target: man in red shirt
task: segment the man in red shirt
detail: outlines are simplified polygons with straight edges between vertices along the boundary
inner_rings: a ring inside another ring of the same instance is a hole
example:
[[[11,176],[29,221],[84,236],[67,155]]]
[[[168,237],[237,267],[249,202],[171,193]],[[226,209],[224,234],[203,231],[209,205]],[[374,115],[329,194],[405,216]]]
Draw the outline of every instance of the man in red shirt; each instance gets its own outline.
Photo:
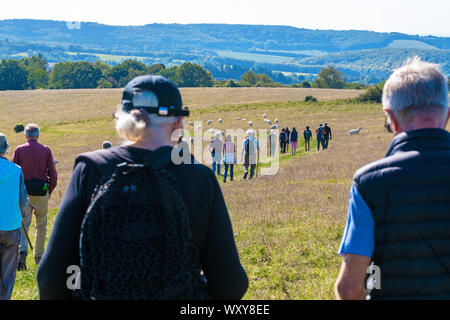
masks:
[[[49,147],[38,143],[39,133],[39,127],[35,124],[28,124],[25,129],[25,136],[27,143],[20,145],[15,149],[12,161],[21,167],[23,172],[26,187],[29,197],[29,201],[24,220],[24,225],[28,232],[33,212],[36,218],[36,235],[34,256],[36,264],[39,264],[44,251],[46,232],[48,205],[48,201],[57,184],[57,174],[52,154]],[[28,251],[28,245],[26,237],[22,229],[19,254],[18,270],[26,270],[26,258]]]

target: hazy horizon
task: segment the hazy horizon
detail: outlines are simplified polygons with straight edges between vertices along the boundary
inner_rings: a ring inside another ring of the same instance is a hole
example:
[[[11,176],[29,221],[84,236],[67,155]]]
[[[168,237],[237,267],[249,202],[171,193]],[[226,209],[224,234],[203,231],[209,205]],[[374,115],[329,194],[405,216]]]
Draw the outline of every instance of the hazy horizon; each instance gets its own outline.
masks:
[[[134,0],[132,4],[123,5],[122,1],[101,0],[93,2],[89,0],[67,1],[42,0],[38,2],[31,1],[11,2],[2,5],[0,20],[22,19],[90,22],[114,26],[141,26],[149,24],[218,24],[241,25],[286,26],[302,29],[346,31],[352,30],[382,32],[387,33],[396,32],[411,35],[450,37],[450,20],[447,16],[450,11],[450,0],[430,0],[426,2],[419,0],[397,0],[393,3],[389,0],[343,0],[338,3],[332,0],[304,1],[277,0],[276,4],[268,0],[230,0],[226,3],[216,3],[206,0],[192,0],[188,3],[184,1],[169,0],[159,3],[150,3],[144,0]]]

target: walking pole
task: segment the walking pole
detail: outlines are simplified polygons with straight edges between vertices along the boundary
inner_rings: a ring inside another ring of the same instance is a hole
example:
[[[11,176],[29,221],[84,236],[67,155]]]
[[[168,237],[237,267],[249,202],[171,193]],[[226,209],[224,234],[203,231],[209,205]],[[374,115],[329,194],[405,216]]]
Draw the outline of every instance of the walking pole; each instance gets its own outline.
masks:
[[[25,235],[26,235],[27,240],[31,249],[32,250],[33,250],[33,246],[32,245],[29,237],[25,227],[23,223],[23,220],[22,223],[22,230],[23,230]]]

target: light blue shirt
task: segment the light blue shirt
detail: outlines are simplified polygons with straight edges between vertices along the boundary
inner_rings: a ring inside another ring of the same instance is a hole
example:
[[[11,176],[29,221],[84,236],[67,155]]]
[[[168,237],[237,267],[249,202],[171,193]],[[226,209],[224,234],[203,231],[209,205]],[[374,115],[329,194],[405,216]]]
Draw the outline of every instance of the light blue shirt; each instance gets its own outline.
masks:
[[[339,255],[352,254],[364,256],[371,258],[374,251],[375,242],[374,238],[375,232],[375,224],[371,210],[359,192],[355,184],[353,184],[350,191],[347,222],[339,250]]]
[[[4,158],[0,156],[0,231],[12,231],[20,228],[28,201],[28,197],[24,183],[24,179],[22,171],[20,167]]]

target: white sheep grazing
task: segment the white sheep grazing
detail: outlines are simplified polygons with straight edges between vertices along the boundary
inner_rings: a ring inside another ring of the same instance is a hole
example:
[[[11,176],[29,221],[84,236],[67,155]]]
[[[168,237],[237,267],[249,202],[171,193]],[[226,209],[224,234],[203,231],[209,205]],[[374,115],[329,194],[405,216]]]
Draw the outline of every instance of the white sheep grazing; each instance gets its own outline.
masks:
[[[279,121],[278,119],[277,119],[275,119],[275,123],[277,123],[278,125]]]
[[[272,129],[272,130],[277,128],[277,125],[273,125],[269,128],[271,129]]]
[[[191,126],[195,125],[194,124],[194,122],[190,121],[189,124]]]
[[[359,133],[362,128],[360,126],[359,129],[355,129],[348,131],[348,134],[351,135],[359,134]]]
[[[200,125],[196,127],[198,128],[196,129],[200,129],[199,130],[203,127]]]
[[[266,119],[267,117],[266,113],[265,115],[264,113],[263,118]]]
[[[241,120],[246,121],[246,119],[244,118]]]
[[[220,117],[218,120],[219,123],[222,123],[223,121]]]
[[[267,124],[272,125],[272,122],[269,120],[267,120]]]
[[[252,121],[250,121],[248,122],[249,126],[253,126],[253,125]]]
[[[236,120],[241,120],[241,118],[236,118]]]
[[[207,123],[209,126],[212,122],[212,120],[208,120]]]

